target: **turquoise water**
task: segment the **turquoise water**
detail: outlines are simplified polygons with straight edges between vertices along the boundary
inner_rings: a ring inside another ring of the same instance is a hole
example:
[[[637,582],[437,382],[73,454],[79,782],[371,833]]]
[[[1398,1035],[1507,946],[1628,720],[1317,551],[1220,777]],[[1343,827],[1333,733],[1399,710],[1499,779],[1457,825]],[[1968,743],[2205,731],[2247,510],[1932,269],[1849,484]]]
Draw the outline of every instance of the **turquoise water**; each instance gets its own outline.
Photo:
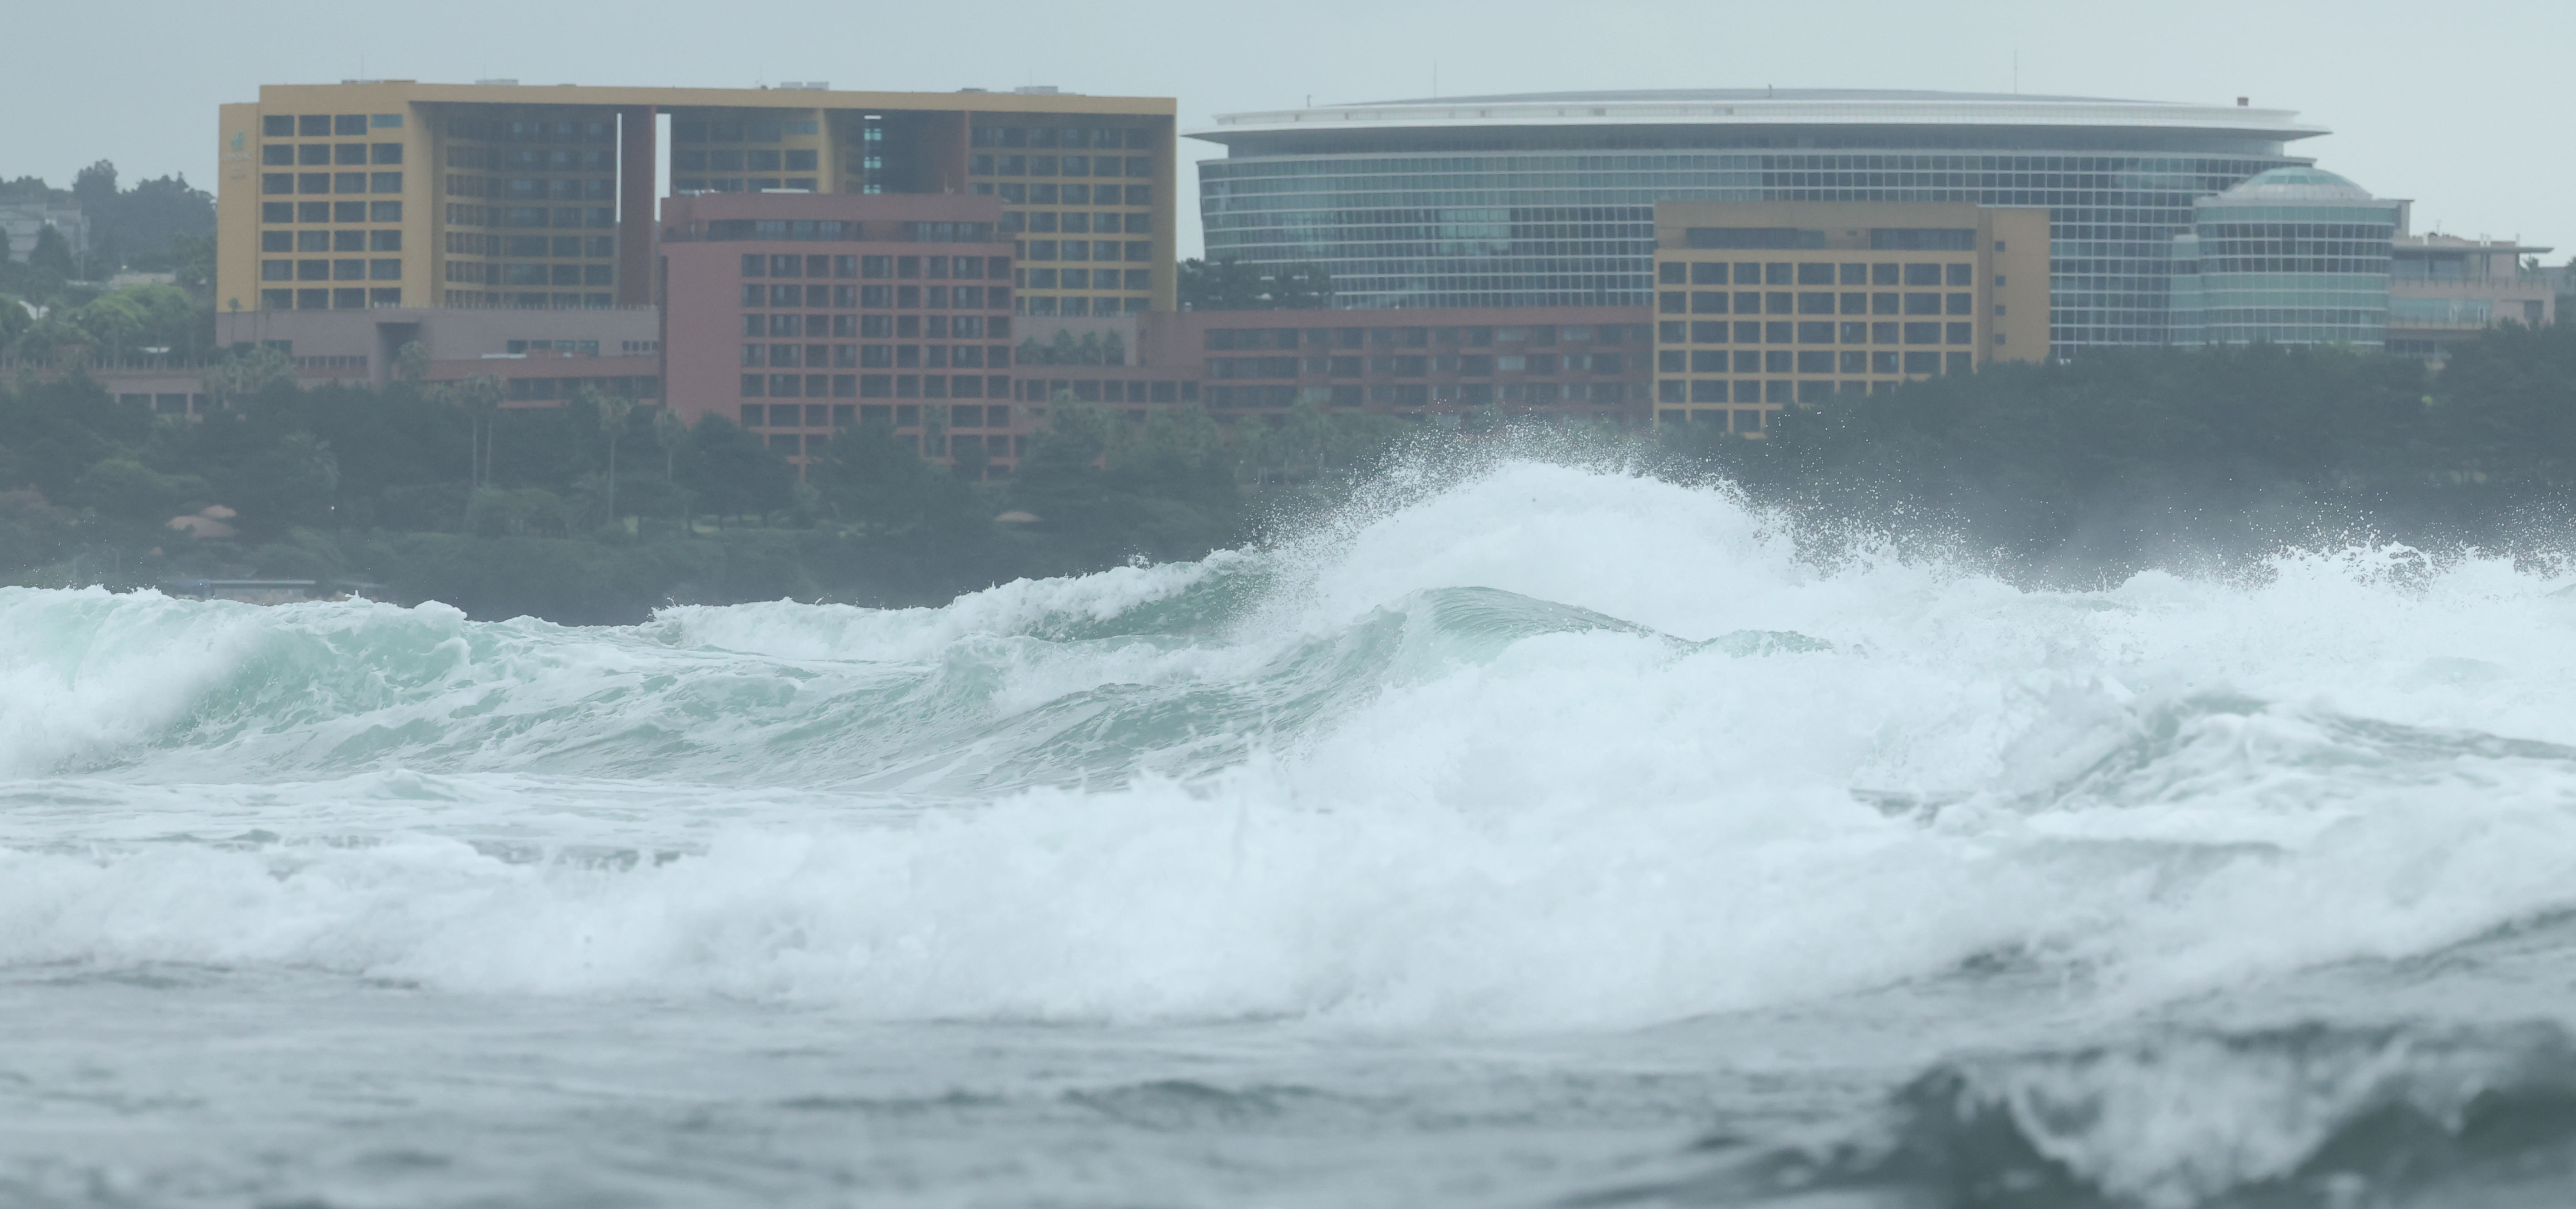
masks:
[[[671,610],[628,630],[469,622],[443,605],[246,605],[0,588],[0,1205],[1383,1205],[2217,1206],[2564,1205],[2575,1182],[2576,598],[2507,562],[2376,549],[2282,556],[2227,583],[2148,574],[2097,592],[2031,592],[1896,549],[1801,558],[1776,523],[1725,496],[1597,470],[1515,462],[1436,484],[1397,485],[1276,548],[989,590],[940,609],[881,611],[787,603]]]

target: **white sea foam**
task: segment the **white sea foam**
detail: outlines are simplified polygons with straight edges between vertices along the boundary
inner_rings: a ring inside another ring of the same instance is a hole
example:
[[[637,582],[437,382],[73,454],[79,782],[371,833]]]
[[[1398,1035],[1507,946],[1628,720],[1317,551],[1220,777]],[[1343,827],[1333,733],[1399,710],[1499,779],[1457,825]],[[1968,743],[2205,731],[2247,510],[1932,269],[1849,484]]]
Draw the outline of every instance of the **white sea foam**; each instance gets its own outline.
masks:
[[[338,606],[268,610],[5,589],[6,764],[20,776],[80,772],[46,788],[167,813],[171,781],[297,781],[274,796],[222,791],[227,822],[274,836],[232,846],[147,842],[127,828],[80,852],[26,843],[0,851],[0,960],[307,964],[493,991],[728,995],[835,1003],[884,1018],[1193,1019],[1286,1015],[1388,1027],[1549,1028],[1637,1024],[1939,976],[1975,955],[2016,952],[2131,1004],[2359,957],[2431,950],[2571,898],[2559,872],[2576,843],[2576,764],[2544,744],[2576,744],[2576,607],[2496,560],[2393,575],[2403,551],[2281,558],[2254,587],[2145,575],[2103,593],[2039,593],[1886,555],[1823,573],[1728,497],[1604,472],[1514,464],[1275,551],[994,589],[945,609],[888,613],[782,604],[670,611],[639,631],[472,625],[442,611]],[[1480,636],[1429,624],[1431,593],[1467,587],[1529,597],[1528,625]],[[1745,629],[1802,633],[1830,650],[1741,656],[1685,643]],[[678,859],[529,859],[554,848],[684,848]],[[1568,628],[1537,601],[1591,610],[1641,630]],[[600,827],[645,796],[668,827]],[[1180,610],[1160,635],[1120,625],[1146,607]],[[506,812],[475,801],[507,778]]]

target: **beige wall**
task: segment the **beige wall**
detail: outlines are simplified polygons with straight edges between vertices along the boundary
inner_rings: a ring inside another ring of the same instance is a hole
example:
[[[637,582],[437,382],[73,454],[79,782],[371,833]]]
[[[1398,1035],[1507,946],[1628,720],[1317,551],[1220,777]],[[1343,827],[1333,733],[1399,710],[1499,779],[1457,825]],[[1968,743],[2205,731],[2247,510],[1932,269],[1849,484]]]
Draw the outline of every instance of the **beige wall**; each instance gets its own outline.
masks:
[[[1961,203],[1695,202],[1657,203],[1657,422],[1724,423],[1751,436],[1768,428],[1771,415],[1839,393],[1883,392],[1903,382],[2005,360],[2042,361],[2048,353],[2050,225],[2046,209]],[[1693,248],[1692,228],[1795,230],[1802,246],[1775,248]],[[1883,228],[1973,231],[1967,249],[1927,250],[1874,249],[1872,231]],[[1909,283],[1909,267],[1938,274],[1940,284]],[[1928,297],[1939,311],[1908,314],[1904,308]],[[1938,342],[1908,343],[1907,335],[1936,334]],[[1760,301],[1760,313],[1744,313],[1742,303]],[[1749,265],[1761,282],[1743,281]]]

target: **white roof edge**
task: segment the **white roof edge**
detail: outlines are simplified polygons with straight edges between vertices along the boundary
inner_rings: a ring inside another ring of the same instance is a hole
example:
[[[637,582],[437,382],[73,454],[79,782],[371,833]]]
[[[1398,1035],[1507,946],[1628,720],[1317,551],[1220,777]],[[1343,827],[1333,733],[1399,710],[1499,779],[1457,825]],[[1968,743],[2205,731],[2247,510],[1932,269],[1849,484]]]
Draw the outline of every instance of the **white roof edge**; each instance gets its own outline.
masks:
[[[1388,128],[1466,129],[1502,126],[1691,125],[1775,126],[1790,125],[2105,127],[2229,131],[2294,139],[2328,134],[2326,127],[2298,122],[2296,110],[2153,102],[1748,100],[1732,101],[1537,102],[1361,105],[1216,114],[1213,127],[1186,132],[1191,137],[1220,142],[1233,135],[1373,127]]]

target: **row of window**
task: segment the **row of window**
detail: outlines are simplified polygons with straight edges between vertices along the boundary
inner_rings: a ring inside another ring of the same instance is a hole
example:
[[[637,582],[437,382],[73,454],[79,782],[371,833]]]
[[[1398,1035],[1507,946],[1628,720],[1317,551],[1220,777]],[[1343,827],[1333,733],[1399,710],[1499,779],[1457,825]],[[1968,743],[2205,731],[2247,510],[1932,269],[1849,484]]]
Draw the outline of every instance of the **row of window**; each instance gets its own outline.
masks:
[[[449,118],[448,133],[451,138],[498,142],[533,143],[609,143],[615,140],[616,122],[608,120],[554,120],[511,118],[477,118],[460,116]]]
[[[1019,387],[1019,398],[1025,402],[1046,402],[1064,394],[1080,402],[1109,402],[1162,403],[1199,401],[1198,383],[1192,381],[1052,380],[1022,378]]]
[[[615,305],[615,295],[605,292],[573,293],[521,292],[505,293],[450,289],[444,292],[444,305],[454,307],[505,307],[511,309],[605,309]]]
[[[451,260],[445,263],[442,276],[445,281],[463,284],[482,284],[524,287],[555,286],[607,286],[615,284],[615,267],[611,264],[531,264]]]
[[[1827,350],[1694,350],[1687,353],[1672,351],[1659,354],[1658,371],[1663,374],[1887,374],[1924,371],[1900,369],[1901,357],[1936,358],[1946,354],[1934,352]],[[1972,352],[1947,355],[1973,358]]]
[[[567,258],[612,258],[618,253],[616,236],[551,236],[491,235],[469,232],[448,232],[445,251],[453,254],[526,258],[548,257]]]
[[[851,345],[742,344],[740,365],[746,368],[1008,368],[1011,359],[1008,345],[945,344]]]
[[[1416,377],[1434,373],[1479,376],[1524,373],[1543,376],[1561,373],[1621,375],[1637,364],[1620,354],[1598,353],[1594,354],[1469,354],[1345,356],[1299,358],[1294,356],[1210,358],[1210,376],[1219,379],[1298,377],[1302,374],[1355,378],[1367,374]]]
[[[372,306],[402,306],[402,290],[396,288],[264,289],[260,292],[260,305],[263,310],[361,309]]]
[[[1154,131],[1146,128],[1012,127],[977,125],[970,134],[970,144],[975,147],[1018,148],[1114,148],[1147,149],[1152,147]]]
[[[398,165],[403,163],[404,145],[400,143],[380,143],[306,144],[270,143],[262,147],[262,163],[269,166]]]
[[[1150,233],[1152,217],[1148,214],[1101,213],[1096,216],[1082,212],[1037,211],[1033,212],[1011,211],[1005,213],[1002,228],[1004,235],[1035,234],[1089,234],[1096,230],[1104,234],[1125,232]]]
[[[398,223],[403,221],[403,203],[399,201],[344,201],[340,202],[264,202],[261,207],[263,224],[306,223]]]
[[[373,251],[382,252],[398,252],[402,250],[402,230],[396,228],[368,230],[361,229],[323,230],[265,230],[261,232],[261,250],[265,253],[304,252],[308,253]]]
[[[1968,322],[1750,321],[1723,322],[1709,321],[1690,323],[1690,343],[1701,344],[1957,344],[1974,344],[1974,323]],[[1667,348],[1657,355],[1667,373],[1686,350]],[[2004,343],[1999,332],[1996,344]]]
[[[1012,398],[1009,376],[953,375],[749,374],[740,375],[739,392],[745,398],[851,397],[870,398]]]
[[[1021,285],[1031,289],[1103,289],[1146,290],[1150,288],[1150,270],[1068,269],[1038,268],[1023,271]]]
[[[488,147],[466,144],[451,144],[447,149],[446,163],[449,167],[470,169],[598,173],[615,171],[618,165],[614,150],[599,148],[522,148]]]
[[[675,194],[709,193],[755,193],[779,190],[818,192],[818,178],[806,177],[774,178],[729,178],[673,177],[672,187]],[[869,188],[864,192],[877,193],[879,189]]]
[[[615,207],[490,207],[468,203],[451,203],[446,208],[447,220],[451,225],[533,229],[613,228],[617,225]]]
[[[1974,284],[1974,264],[1966,262],[1938,263],[1725,262],[1665,260],[1658,264],[1658,280],[1665,285],[1792,285],[1965,286]]]
[[[1657,298],[1660,314],[1940,315],[1967,315],[1976,313],[1973,293],[1880,292],[1774,291],[1770,292],[1664,291]]]
[[[750,283],[741,286],[740,305],[747,308],[829,307],[839,308],[959,310],[1008,309],[1012,290],[1003,286],[889,286],[885,285],[837,286]]]
[[[1010,258],[969,256],[815,255],[749,253],[741,256],[740,269],[742,277],[801,278],[925,278],[931,280],[998,278],[1009,275]]]
[[[1802,380],[1740,378],[1736,379],[1661,380],[1657,384],[1656,403],[1819,402],[1835,393],[1861,393],[1872,384],[1852,380],[1812,379]],[[1873,356],[1891,359],[1882,364],[1875,361],[1867,372],[1886,376],[1972,373],[1975,368],[1972,354],[1906,353],[1899,362],[1896,354],[1877,354]]]
[[[810,118],[780,119],[716,120],[683,119],[672,122],[671,135],[673,143],[736,142],[775,143],[790,137],[810,137],[820,134],[819,120]]]
[[[811,149],[757,149],[675,150],[671,157],[671,169],[674,173],[815,172],[819,170],[819,152]]]
[[[341,115],[264,115],[263,120],[263,138],[367,136],[371,130],[403,128],[403,114],[345,114]]]
[[[1035,317],[1063,317],[1110,316],[1145,313],[1151,299],[1141,296],[1088,298],[1084,296],[1058,296],[1028,293],[1017,300],[1015,313]]]
[[[1148,178],[1154,173],[1150,156],[1020,155],[973,154],[969,158],[969,176],[1038,177],[1113,177]]]
[[[262,281],[395,281],[401,279],[402,260],[398,259],[287,260],[278,259],[260,261],[260,276]]]
[[[342,173],[263,173],[261,190],[263,194],[400,193],[403,186],[403,174],[399,172],[381,172],[371,173],[346,172]]]
[[[1032,240],[1014,241],[1023,259],[1030,261],[1069,261],[1112,260],[1149,261],[1153,258],[1151,241],[1082,240]]]
[[[1134,184],[1130,186],[1044,183],[1030,184],[1007,182],[997,184],[977,182],[972,190],[978,196],[996,196],[1006,205],[1124,205],[1141,207],[1151,205],[1151,186]]]
[[[743,404],[740,408],[741,425],[747,428],[808,428],[847,427],[856,424],[876,424],[898,429],[922,427],[925,418],[922,405]],[[943,424],[948,429],[1010,428],[1013,422],[1013,407],[1007,404],[948,406]]]
[[[1012,324],[1007,316],[961,315],[933,315],[743,313],[742,334],[745,338],[847,338],[1008,339]]]
[[[525,178],[495,178],[450,174],[444,179],[445,190],[451,197],[486,198],[509,201],[532,201],[545,200],[576,201],[585,200],[612,201],[618,197],[617,181],[608,177]]]
[[[1603,345],[1617,345],[1627,341],[1644,342],[1649,332],[1644,324],[1542,324],[1526,326],[1289,328],[1209,328],[1203,334],[1203,345],[1210,350],[1293,349],[1301,347],[1359,348],[1366,344],[1421,349],[1435,344],[1477,347],[1524,343],[1536,346],[1593,341]]]
[[[1543,382],[1507,383],[1409,383],[1320,386],[1208,386],[1207,405],[1212,409],[1292,406],[1301,402],[1340,407],[1359,407],[1364,403],[1399,407],[1444,406],[1481,407],[1499,403],[1511,406],[1605,405],[1622,407],[1631,401],[1630,384],[1619,382],[1571,383]]]

